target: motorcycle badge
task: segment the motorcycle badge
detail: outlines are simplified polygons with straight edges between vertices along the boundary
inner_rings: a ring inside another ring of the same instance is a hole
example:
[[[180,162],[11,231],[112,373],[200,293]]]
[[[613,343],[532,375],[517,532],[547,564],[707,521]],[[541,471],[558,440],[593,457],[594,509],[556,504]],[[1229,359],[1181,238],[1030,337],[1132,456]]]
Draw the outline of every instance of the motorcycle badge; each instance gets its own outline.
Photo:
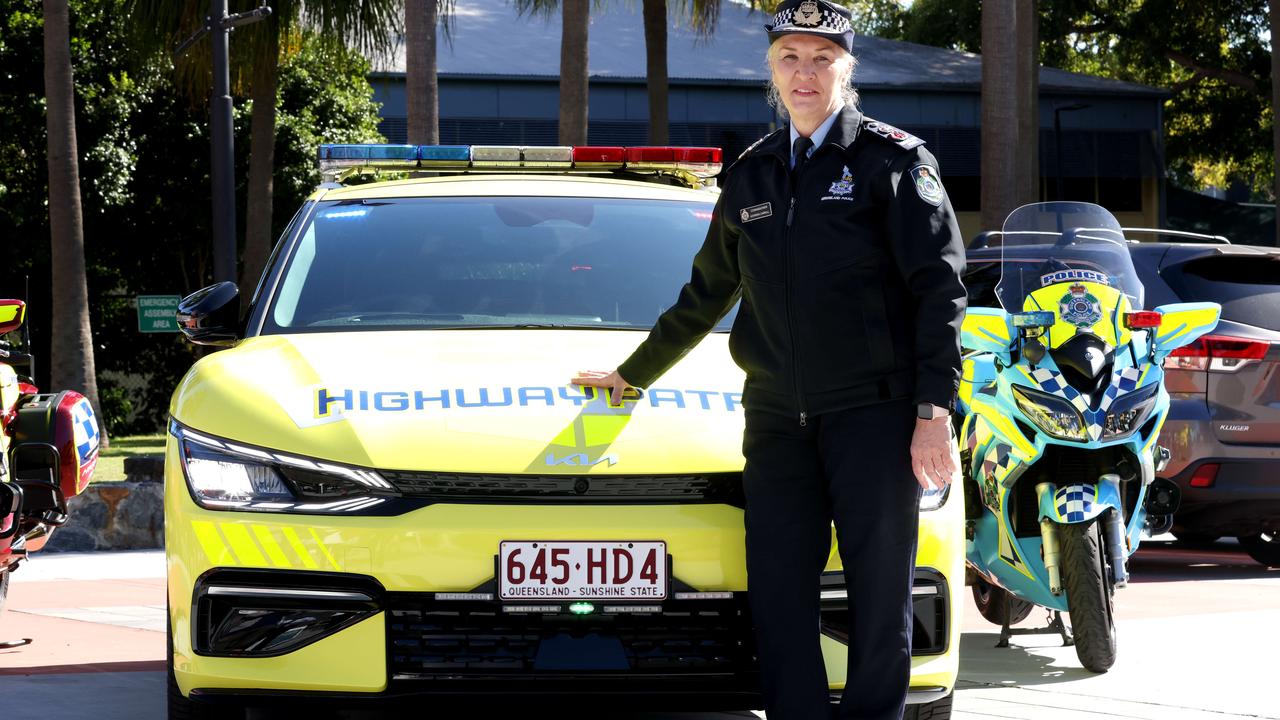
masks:
[[[804,27],[816,27],[821,24],[822,16],[818,3],[814,0],[806,0],[797,7],[794,13],[793,24]]]
[[[917,165],[910,170],[918,194],[925,202],[936,207],[941,205],[944,196],[942,186],[933,169],[927,165]]]
[[[1097,297],[1090,293],[1083,284],[1075,284],[1070,287],[1069,293],[1060,300],[1059,312],[1061,319],[1081,329],[1091,327],[1101,319],[1102,315],[1100,303]]]

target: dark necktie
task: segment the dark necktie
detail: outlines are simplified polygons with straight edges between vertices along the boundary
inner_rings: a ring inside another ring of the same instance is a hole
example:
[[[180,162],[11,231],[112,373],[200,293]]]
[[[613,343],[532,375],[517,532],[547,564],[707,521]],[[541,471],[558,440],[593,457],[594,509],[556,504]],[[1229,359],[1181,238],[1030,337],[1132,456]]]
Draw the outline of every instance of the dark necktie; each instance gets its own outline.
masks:
[[[813,145],[811,138],[800,136],[794,142],[793,147],[794,167],[792,171],[793,182],[798,177],[802,167],[808,159],[809,150]]]

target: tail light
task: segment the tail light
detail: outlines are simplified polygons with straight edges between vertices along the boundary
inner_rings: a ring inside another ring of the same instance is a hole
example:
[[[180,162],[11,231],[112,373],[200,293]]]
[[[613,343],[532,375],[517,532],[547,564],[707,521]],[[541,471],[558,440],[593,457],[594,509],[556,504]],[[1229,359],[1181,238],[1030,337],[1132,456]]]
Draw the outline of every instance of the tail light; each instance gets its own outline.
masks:
[[[1198,488],[1208,488],[1214,485],[1220,467],[1218,463],[1206,463],[1197,468],[1193,474],[1189,483],[1191,487]]]
[[[1164,368],[1178,370],[1205,370],[1224,373],[1234,373],[1251,364],[1261,361],[1269,350],[1270,344],[1266,342],[1225,336],[1209,335],[1200,338],[1191,344],[1173,351],[1164,361]]]

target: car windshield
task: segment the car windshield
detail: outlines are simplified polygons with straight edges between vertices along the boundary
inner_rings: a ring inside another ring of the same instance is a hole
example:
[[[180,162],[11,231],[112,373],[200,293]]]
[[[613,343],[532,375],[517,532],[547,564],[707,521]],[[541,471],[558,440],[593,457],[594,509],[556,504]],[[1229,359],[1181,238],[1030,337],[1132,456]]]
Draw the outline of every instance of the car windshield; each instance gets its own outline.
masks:
[[[263,327],[264,334],[365,329],[559,327],[650,328],[688,280],[692,259],[705,237],[714,202],[707,201],[523,196],[519,197],[456,197],[364,200],[320,203],[292,251]],[[727,332],[732,322],[732,311],[715,329]]]

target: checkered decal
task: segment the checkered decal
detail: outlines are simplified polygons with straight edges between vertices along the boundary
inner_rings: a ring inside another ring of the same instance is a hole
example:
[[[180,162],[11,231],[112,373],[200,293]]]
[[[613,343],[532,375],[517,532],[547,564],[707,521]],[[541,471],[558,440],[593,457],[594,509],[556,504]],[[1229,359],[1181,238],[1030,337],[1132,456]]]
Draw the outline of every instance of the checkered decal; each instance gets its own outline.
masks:
[[[1105,391],[1099,409],[1104,413],[1108,411],[1115,399],[1136,389],[1138,381],[1141,376],[1141,370],[1137,368],[1124,368],[1113,375],[1112,383]]]
[[[72,408],[72,418],[74,429],[74,439],[80,464],[84,465],[97,451],[99,443],[99,431],[92,408],[87,399],[80,398]]]
[[[994,443],[988,449],[983,460],[982,474],[985,478],[993,476],[1002,480],[1019,461],[1011,455],[1012,446],[1000,443]]]
[[[780,32],[785,30],[796,29],[815,31],[824,33],[841,34],[851,31],[851,24],[849,20],[838,14],[825,9],[821,9],[821,21],[816,25],[810,25],[798,24],[794,22],[797,8],[788,8],[777,13],[774,17],[770,32]]]
[[[1059,517],[1069,522],[1082,522],[1091,510],[1096,500],[1096,488],[1091,485],[1069,485],[1057,490],[1055,497],[1055,504]]]
[[[1088,409],[1088,404],[1085,398],[1074,388],[1070,386],[1059,372],[1041,367],[1030,372],[1031,377],[1036,380],[1042,390],[1067,400],[1081,413],[1085,413]]]

